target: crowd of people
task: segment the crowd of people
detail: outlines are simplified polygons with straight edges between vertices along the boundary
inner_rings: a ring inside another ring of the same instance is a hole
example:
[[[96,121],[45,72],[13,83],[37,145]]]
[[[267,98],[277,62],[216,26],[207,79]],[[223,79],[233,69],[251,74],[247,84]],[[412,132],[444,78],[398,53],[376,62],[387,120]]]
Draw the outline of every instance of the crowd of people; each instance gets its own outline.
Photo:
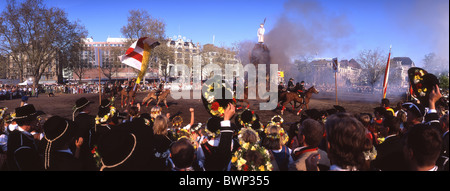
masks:
[[[204,123],[194,123],[195,113],[194,108],[189,108],[190,120],[186,123],[181,116],[161,113],[162,109],[158,106],[153,107],[150,113],[143,113],[138,104],[121,113],[114,106],[114,99],[102,99],[97,113],[91,113],[93,104],[83,97],[74,103],[72,120],[56,116],[50,116],[41,111],[37,111],[32,104],[25,104],[8,113],[7,108],[1,108],[0,163],[1,170],[33,170],[40,171],[75,170],[95,171],[112,170],[186,171],[407,171],[448,171],[448,109],[437,108],[435,104],[442,96],[437,85],[429,95],[427,103],[407,102],[391,109],[389,99],[382,99],[380,107],[374,108],[374,113],[348,114],[343,107],[339,106],[323,111],[312,109],[305,110],[297,122],[292,124],[286,124],[281,116],[274,116],[267,125],[262,123],[269,119],[260,119],[256,111],[246,109],[238,112],[232,101],[222,108],[221,117],[213,116]]]
[[[29,85],[18,85],[4,84],[0,84],[0,100],[20,99],[25,96],[30,97],[38,97],[40,93],[46,96],[53,96],[57,94],[86,94],[93,93],[97,94],[99,90],[98,89],[98,84],[67,84],[63,85],[61,84],[41,85],[37,86]],[[120,86],[126,89],[128,82],[125,82],[121,84],[117,82],[111,83],[108,82],[104,84],[102,84],[101,89],[102,93],[107,93],[115,86]],[[147,83],[139,88],[143,90],[148,90],[156,88],[157,83]]]

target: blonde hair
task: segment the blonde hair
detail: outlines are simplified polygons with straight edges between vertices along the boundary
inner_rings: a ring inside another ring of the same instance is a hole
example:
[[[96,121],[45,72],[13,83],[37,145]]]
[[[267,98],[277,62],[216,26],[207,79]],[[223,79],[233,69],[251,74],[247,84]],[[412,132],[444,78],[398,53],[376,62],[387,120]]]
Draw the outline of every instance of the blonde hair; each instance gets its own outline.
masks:
[[[153,127],[153,131],[155,135],[167,135],[168,121],[167,117],[166,117],[162,115],[158,115],[155,119]]]

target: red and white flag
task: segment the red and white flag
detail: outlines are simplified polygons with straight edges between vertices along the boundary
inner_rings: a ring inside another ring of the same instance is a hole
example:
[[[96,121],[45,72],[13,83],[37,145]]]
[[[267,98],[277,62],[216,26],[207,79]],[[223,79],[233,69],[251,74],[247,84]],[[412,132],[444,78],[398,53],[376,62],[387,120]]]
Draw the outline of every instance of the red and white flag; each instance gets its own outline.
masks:
[[[126,52],[124,56],[119,56],[119,58],[122,63],[139,70],[141,70],[143,61],[144,53],[145,47],[144,49],[144,44],[146,44],[151,48],[155,47],[155,46],[159,45],[159,42],[152,38],[144,37],[141,38],[137,40],[139,41],[134,42]]]
[[[386,98],[387,88],[389,76],[390,61],[391,51],[392,46],[390,46],[390,47],[387,63],[385,73],[383,85],[383,99]]]

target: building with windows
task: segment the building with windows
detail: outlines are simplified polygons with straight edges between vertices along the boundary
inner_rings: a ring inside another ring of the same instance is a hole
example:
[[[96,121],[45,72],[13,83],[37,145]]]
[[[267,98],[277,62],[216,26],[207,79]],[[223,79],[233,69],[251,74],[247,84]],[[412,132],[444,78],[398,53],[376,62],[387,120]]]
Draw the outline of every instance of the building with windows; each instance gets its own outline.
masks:
[[[399,86],[404,87],[408,87],[409,85],[408,76],[408,72],[409,68],[414,67],[415,67],[415,63],[408,57],[393,57],[390,61],[390,78],[389,80],[393,79]]]

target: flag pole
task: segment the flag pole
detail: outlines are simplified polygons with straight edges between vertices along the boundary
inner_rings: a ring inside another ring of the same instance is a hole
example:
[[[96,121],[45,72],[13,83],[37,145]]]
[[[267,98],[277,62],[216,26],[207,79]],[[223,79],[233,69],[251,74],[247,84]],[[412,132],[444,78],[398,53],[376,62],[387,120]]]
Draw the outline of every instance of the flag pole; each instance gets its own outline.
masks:
[[[385,72],[384,80],[383,85],[383,99],[387,98],[386,97],[387,88],[389,75],[389,71],[390,61],[391,51],[392,45],[390,45],[389,53],[386,67]]]
[[[335,58],[333,58],[333,68],[334,72],[335,84],[335,100],[337,106],[338,104],[338,98],[337,91],[338,93],[337,88],[337,77],[338,65],[338,61],[337,57]]]
[[[99,83],[98,87],[99,95],[99,104],[101,104],[101,99],[102,101],[101,94],[101,74],[100,61],[101,63],[100,56],[100,49],[97,48],[95,52],[96,52],[97,56],[98,71],[99,77]]]
[[[338,101],[337,90],[337,72],[335,72],[334,76],[335,74],[335,93],[336,105],[338,105]]]

